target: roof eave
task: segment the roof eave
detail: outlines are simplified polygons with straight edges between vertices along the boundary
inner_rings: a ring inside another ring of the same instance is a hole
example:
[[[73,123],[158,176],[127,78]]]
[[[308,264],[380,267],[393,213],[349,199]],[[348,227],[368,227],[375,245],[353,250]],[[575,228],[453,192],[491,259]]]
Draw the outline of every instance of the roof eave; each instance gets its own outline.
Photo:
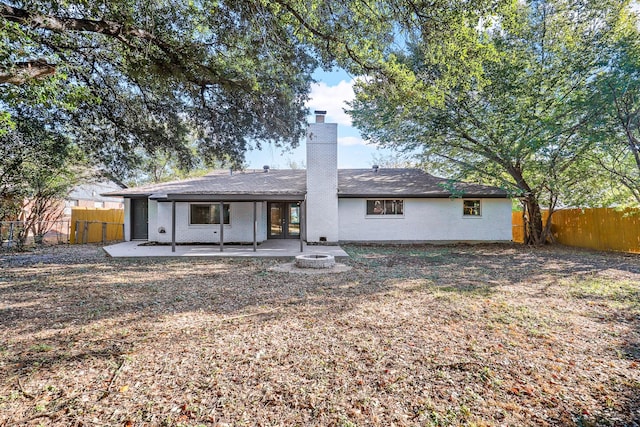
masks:
[[[114,192],[111,192],[107,193],[101,193],[100,195],[104,197],[118,197],[131,198],[135,198],[148,197],[152,195],[152,193],[126,193]]]
[[[251,194],[167,194],[165,199],[160,201],[193,202],[243,201],[281,201],[285,200],[298,201],[302,201],[305,197],[305,193],[262,193],[264,194],[255,193]]]
[[[338,198],[411,198],[413,199],[426,198],[490,198],[500,199],[511,198],[505,194],[464,194],[460,196],[453,196],[450,194],[424,194],[392,193],[388,194],[382,193],[338,193]]]

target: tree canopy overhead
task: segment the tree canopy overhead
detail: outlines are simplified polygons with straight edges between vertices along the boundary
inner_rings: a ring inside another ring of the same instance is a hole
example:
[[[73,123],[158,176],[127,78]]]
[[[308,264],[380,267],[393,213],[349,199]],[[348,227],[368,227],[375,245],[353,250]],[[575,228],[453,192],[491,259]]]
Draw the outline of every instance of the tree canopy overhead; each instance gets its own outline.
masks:
[[[622,186],[616,195],[627,190],[640,206],[640,40],[637,23],[633,18],[621,23],[615,42],[607,47],[607,54],[603,56],[600,73],[590,82],[592,92],[600,94],[592,105],[592,110],[596,119],[590,132],[596,131],[599,137],[591,156],[593,163],[597,166],[615,182]]]
[[[310,81],[310,74],[317,62],[306,49],[291,37],[273,9],[254,2],[195,2],[119,1],[97,2],[73,1],[35,1],[22,4],[0,3],[4,39],[9,41],[0,54],[0,65],[4,71],[0,81],[31,84],[2,90],[6,92],[30,92],[34,84],[26,78],[54,72],[63,80],[61,91],[82,90],[83,95],[69,112],[67,126],[72,126],[76,140],[88,147],[113,169],[129,167],[134,146],[150,150],[156,147],[169,147],[188,166],[193,153],[186,149],[188,139],[197,139],[201,157],[208,158],[228,157],[231,162],[238,162],[251,142],[295,143],[302,130],[305,103]],[[37,99],[21,94],[7,97],[15,102],[37,104]]]
[[[371,139],[384,146],[421,151],[426,168],[462,178],[480,180],[502,186],[521,198],[527,215],[527,238],[530,243],[540,243],[549,239],[550,229],[543,227],[540,211],[541,203],[552,211],[558,203],[577,203],[594,193],[592,164],[587,153],[592,153],[599,133],[593,131],[596,115],[592,106],[600,95],[590,84],[603,69],[603,56],[617,39],[622,24],[634,19],[625,1],[531,0],[524,2],[514,2],[500,9],[498,14],[481,16],[461,22],[457,35],[475,56],[467,75],[458,75],[447,86],[437,82],[455,62],[445,62],[437,55],[442,46],[425,43],[419,31],[408,42],[409,51],[397,53],[389,58],[403,69],[407,77],[403,80],[392,80],[380,75],[370,76],[358,83],[352,113],[355,124]]]
[[[425,41],[440,41],[437,58],[466,58],[465,64],[473,64],[465,44],[448,42],[462,21],[491,10],[507,0],[474,0],[460,4],[443,1],[401,0],[328,2],[321,0],[254,0],[138,1],[35,0],[0,2],[2,44],[0,48],[0,87],[3,109],[12,115],[16,104],[61,109],[66,117],[55,124],[121,176],[140,159],[135,153],[163,150],[173,153],[188,168],[196,156],[209,161],[222,158],[239,166],[246,150],[264,142],[295,145],[304,130],[305,108],[313,69],[341,65],[354,74],[381,73],[394,81],[408,78],[404,69],[388,59],[391,51],[419,27]],[[459,74],[468,74],[466,67],[452,67],[440,73],[440,81],[454,81]],[[6,113],[0,120],[6,126],[10,119]]]

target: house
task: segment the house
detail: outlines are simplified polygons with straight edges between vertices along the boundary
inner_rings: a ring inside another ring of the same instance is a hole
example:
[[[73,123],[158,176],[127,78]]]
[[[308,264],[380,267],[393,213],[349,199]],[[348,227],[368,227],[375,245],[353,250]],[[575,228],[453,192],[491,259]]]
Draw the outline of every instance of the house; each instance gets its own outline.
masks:
[[[112,192],[117,192],[125,188],[125,186],[110,179],[102,177],[102,178],[80,184],[74,187],[65,199],[64,214],[64,218],[70,218],[71,214],[71,208],[76,207],[100,208],[113,209],[124,209],[124,201],[122,197],[112,196],[103,196],[103,193]]]
[[[511,241],[511,201],[506,192],[498,188],[437,178],[418,169],[337,169],[337,124],[324,122],[324,112],[316,112],[316,122],[309,125],[306,136],[307,170],[273,170],[266,166],[259,171],[217,171],[198,178],[126,189],[109,193],[108,196],[123,196],[125,201],[125,240],[144,240],[167,243],[237,243],[258,243],[270,239],[300,239],[312,244],[352,241],[357,242],[506,241]]]

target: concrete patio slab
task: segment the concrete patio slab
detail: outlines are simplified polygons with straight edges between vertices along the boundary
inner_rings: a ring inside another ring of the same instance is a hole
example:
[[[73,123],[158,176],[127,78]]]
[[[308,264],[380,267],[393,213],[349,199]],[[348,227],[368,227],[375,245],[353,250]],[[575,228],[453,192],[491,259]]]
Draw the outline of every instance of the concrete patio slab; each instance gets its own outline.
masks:
[[[129,241],[107,246],[103,248],[111,257],[119,258],[124,257],[240,257],[249,258],[253,257],[276,258],[291,258],[301,254],[300,249],[300,242],[296,240],[267,240],[258,246],[255,253],[252,245],[225,245],[221,253],[219,245],[177,245],[174,253],[170,245],[143,245],[147,242],[137,241]],[[303,254],[325,254],[332,255],[336,258],[346,258],[350,256],[339,246],[330,246],[308,245],[303,243]]]

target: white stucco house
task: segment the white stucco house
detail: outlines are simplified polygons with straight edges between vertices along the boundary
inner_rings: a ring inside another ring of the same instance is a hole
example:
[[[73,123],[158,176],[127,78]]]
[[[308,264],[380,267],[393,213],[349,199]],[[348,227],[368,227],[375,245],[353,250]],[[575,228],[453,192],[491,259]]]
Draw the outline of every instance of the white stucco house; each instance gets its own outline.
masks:
[[[143,240],[164,243],[215,243],[253,243],[254,247],[268,239],[299,239],[311,244],[343,242],[450,242],[511,241],[511,201],[506,192],[498,188],[449,180],[436,177],[417,169],[337,169],[337,123],[324,123],[324,112],[316,112],[316,123],[309,124],[306,137],[307,170],[273,170],[217,171],[198,178],[126,189],[106,194],[125,197],[125,240]]]

